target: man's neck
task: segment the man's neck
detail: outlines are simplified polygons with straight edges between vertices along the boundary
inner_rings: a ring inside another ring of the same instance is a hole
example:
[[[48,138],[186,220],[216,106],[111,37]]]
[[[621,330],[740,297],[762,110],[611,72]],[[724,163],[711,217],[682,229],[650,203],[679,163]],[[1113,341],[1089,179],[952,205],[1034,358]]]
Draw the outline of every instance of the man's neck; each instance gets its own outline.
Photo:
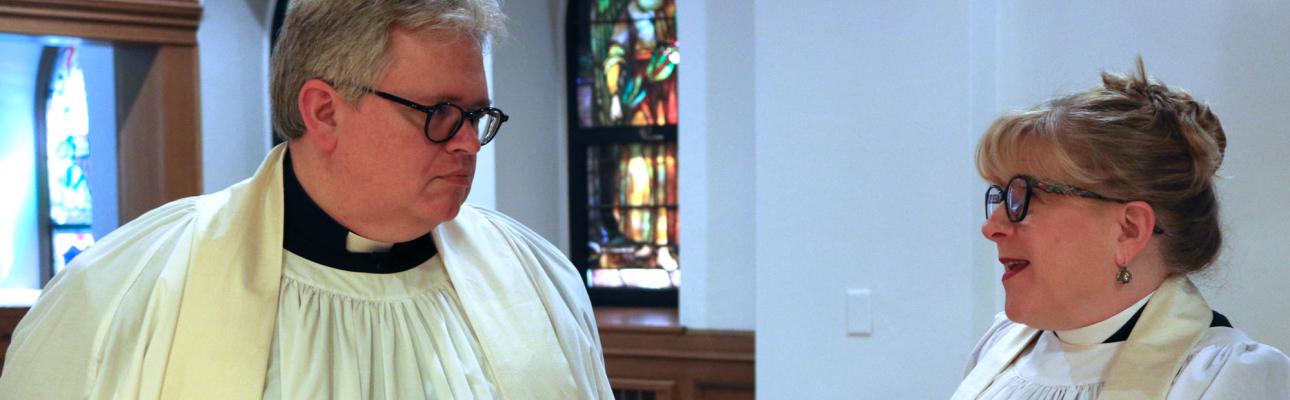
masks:
[[[283,248],[296,255],[325,266],[354,272],[375,273],[391,273],[404,271],[423,263],[438,253],[432,238],[428,233],[408,242],[388,243],[374,240],[360,236],[328,215],[305,191],[294,170],[291,154],[285,155],[288,162],[282,169],[283,203],[285,207],[283,214]]]
[[[332,180],[326,179],[327,174],[325,163],[317,154],[306,149],[300,149],[292,143],[287,151],[291,154],[286,161],[292,163],[292,167],[300,184],[308,195],[326,214],[351,231],[366,238],[377,241],[394,243],[412,240],[429,233],[429,229],[411,224],[409,219],[385,220],[376,217],[374,210],[370,205],[360,204],[348,200],[351,196],[345,196],[342,188],[335,187]]]

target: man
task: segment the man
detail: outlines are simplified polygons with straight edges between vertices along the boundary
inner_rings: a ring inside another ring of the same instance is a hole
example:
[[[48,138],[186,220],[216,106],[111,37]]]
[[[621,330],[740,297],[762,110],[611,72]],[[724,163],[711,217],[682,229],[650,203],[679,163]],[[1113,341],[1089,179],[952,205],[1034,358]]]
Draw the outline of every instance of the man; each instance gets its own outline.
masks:
[[[255,176],[224,191],[169,203],[118,229],[57,276],[16,331],[0,383],[0,397],[24,399],[103,398],[153,399],[364,398],[505,398],[544,399],[611,398],[590,305],[574,268],[550,244],[503,214],[462,204],[471,187],[477,151],[491,140],[508,116],[490,105],[480,54],[488,39],[500,30],[501,13],[493,0],[297,0],[289,12],[272,63],[274,123],[287,143],[273,150]]]

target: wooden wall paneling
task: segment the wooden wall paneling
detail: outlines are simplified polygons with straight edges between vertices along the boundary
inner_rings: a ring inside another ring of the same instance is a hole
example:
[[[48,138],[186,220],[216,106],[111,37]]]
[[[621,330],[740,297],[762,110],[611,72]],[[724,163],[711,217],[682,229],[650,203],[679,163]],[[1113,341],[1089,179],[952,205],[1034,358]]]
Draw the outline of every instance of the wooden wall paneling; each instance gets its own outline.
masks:
[[[28,309],[24,307],[20,308],[14,308],[0,307],[0,373],[2,370],[4,359],[11,340],[13,331],[23,316],[27,313]]]
[[[666,393],[679,400],[753,399],[755,386],[755,337],[752,332],[691,330],[680,326],[669,316],[651,316],[649,311],[630,310],[596,309],[607,372],[615,389],[626,388],[639,389],[641,382],[669,382],[675,387]],[[638,324],[643,321],[660,321],[664,323]],[[675,310],[653,312],[670,313],[674,316]]]
[[[163,169],[155,172],[162,174],[164,187],[161,193],[165,198],[158,206],[167,201],[200,194],[202,190],[201,167],[201,137],[198,52],[196,46],[162,46],[159,51],[157,65],[161,67],[160,73],[164,83],[162,90],[165,101],[163,107],[157,111],[163,116],[164,128],[158,132],[164,145]],[[226,116],[234,119],[239,116]]]
[[[118,188],[120,220],[123,224],[160,205],[179,198],[201,194],[200,123],[197,82],[197,48],[189,46],[116,45],[116,54],[118,121]]]
[[[697,398],[705,400],[745,400],[754,398],[753,388],[749,387],[735,387],[713,386],[699,386]]]
[[[71,36],[99,40],[196,46],[196,30],[200,20],[202,7],[194,0],[5,0],[0,3],[0,31],[26,34]]]
[[[658,380],[642,379],[620,378],[610,378],[610,384],[613,389],[617,400],[645,400],[648,398],[654,400],[672,400],[677,399],[676,388],[676,382],[673,380]]]

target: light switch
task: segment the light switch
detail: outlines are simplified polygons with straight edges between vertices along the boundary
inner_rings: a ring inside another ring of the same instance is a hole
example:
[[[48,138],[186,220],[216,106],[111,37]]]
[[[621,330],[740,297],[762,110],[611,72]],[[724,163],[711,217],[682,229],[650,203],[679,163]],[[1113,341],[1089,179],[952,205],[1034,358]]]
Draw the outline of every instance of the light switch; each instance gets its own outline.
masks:
[[[871,293],[870,289],[847,289],[846,296],[847,331],[849,336],[867,336],[872,334]]]

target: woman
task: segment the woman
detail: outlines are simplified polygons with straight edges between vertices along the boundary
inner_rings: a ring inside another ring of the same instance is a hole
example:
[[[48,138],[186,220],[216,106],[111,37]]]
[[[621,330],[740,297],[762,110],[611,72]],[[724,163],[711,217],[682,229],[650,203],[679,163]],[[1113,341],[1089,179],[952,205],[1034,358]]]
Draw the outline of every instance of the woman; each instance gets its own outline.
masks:
[[[1046,102],[1032,110],[999,118],[983,137],[977,151],[978,172],[992,184],[986,195],[987,217],[981,233],[997,245],[1006,297],[1005,310],[978,345],[954,399],[1290,399],[1290,359],[1277,349],[1253,341],[1207,305],[1187,276],[1211,266],[1221,247],[1221,233],[1213,178],[1222,161],[1226,138],[1217,116],[1187,93],[1148,79],[1140,58],[1136,77],[1102,73],[1103,86]]]

